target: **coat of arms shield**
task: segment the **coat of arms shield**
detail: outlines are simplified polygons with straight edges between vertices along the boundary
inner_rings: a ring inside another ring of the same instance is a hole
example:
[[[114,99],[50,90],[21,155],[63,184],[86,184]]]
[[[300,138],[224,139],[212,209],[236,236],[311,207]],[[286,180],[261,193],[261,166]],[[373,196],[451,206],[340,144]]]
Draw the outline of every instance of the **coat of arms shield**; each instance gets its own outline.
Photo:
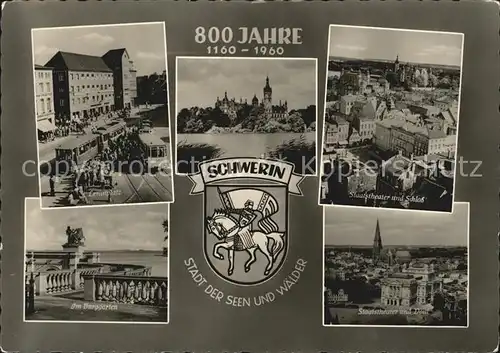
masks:
[[[195,184],[191,194],[204,193],[203,247],[206,259],[211,269],[218,275],[230,283],[241,285],[257,285],[270,279],[279,271],[283,264],[287,254],[289,234],[288,225],[288,205],[289,193],[301,195],[298,185],[304,178],[293,173],[293,165],[278,161],[249,158],[242,159],[226,159],[211,161],[200,164],[200,173],[189,176]]]

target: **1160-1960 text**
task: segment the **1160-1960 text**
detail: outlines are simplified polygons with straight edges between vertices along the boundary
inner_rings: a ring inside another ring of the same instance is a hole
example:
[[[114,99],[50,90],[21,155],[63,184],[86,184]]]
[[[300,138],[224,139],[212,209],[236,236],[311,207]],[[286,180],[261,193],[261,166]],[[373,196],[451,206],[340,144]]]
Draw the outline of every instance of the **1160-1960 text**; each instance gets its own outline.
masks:
[[[246,48],[240,49],[239,52],[245,53],[246,52],[251,52],[256,55],[269,56],[280,56],[284,54],[284,47],[260,46],[255,46],[250,50]],[[207,54],[218,55],[218,54],[223,55],[235,55],[238,51],[235,46],[207,46]]]

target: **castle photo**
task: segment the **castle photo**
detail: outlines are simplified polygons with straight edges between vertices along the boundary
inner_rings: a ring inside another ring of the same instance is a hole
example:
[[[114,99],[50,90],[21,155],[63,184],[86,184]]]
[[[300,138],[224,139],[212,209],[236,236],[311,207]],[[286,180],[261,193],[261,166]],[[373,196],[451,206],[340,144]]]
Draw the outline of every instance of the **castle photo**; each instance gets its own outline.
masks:
[[[180,57],[177,62],[177,171],[181,174],[195,172],[199,161],[223,157],[259,157],[287,160],[296,166],[295,171],[302,174],[316,174],[315,150],[316,136],[316,86],[317,64],[315,59],[225,58]]]
[[[272,105],[272,94],[273,92],[269,82],[269,77],[266,77],[266,83],[263,89],[263,97],[260,102],[255,93],[251,101],[251,109],[259,109],[263,111],[262,115],[266,119],[285,119],[289,117],[288,104],[286,99],[283,104],[280,100],[278,105]],[[237,115],[238,110],[248,107],[247,99],[243,100],[241,97],[237,103],[235,98],[228,99],[227,90],[222,101],[218,96],[215,104],[215,108],[218,108],[232,120],[236,120],[238,116]],[[307,126],[303,127],[307,130]]]
[[[453,326],[468,326],[468,235],[469,203],[457,203],[452,215],[433,213],[416,213],[410,214],[406,212],[348,208],[326,209],[324,238],[324,325],[372,325]]]
[[[322,156],[323,172],[320,201],[324,205],[339,205],[412,209],[430,211],[451,212],[454,198],[456,152],[458,135],[461,70],[463,35],[459,33],[446,33],[349,26],[331,26],[325,109],[324,115]]]

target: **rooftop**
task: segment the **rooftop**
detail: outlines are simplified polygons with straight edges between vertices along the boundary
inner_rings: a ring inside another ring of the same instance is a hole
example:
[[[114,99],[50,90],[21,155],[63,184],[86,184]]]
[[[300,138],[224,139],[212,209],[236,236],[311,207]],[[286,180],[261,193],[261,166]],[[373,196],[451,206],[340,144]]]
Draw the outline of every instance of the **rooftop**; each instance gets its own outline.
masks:
[[[88,134],[84,135],[80,135],[73,137],[70,139],[65,141],[61,144],[56,147],[56,149],[65,150],[73,150],[73,149],[81,146],[95,139],[96,139],[97,135],[91,134]]]
[[[49,67],[53,67],[56,69],[61,69],[75,71],[100,72],[113,72],[104,61],[101,57],[83,54],[74,53],[66,52],[59,51],[47,62],[45,66]]]
[[[53,68],[52,67],[44,66],[36,64],[34,66],[35,70],[53,70]]]
[[[152,133],[144,133],[139,135],[140,140],[145,144],[151,146],[165,146],[166,144],[160,137]]]

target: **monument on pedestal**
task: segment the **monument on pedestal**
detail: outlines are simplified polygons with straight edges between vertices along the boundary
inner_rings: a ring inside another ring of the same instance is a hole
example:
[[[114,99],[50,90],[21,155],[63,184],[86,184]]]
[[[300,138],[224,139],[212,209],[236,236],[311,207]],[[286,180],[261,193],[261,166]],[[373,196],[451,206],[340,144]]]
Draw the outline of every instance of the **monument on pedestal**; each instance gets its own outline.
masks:
[[[76,268],[81,257],[82,257],[85,245],[85,239],[82,228],[76,228],[72,229],[69,225],[66,230],[67,242],[62,245],[63,251],[68,253],[67,262],[63,266],[63,268]]]

